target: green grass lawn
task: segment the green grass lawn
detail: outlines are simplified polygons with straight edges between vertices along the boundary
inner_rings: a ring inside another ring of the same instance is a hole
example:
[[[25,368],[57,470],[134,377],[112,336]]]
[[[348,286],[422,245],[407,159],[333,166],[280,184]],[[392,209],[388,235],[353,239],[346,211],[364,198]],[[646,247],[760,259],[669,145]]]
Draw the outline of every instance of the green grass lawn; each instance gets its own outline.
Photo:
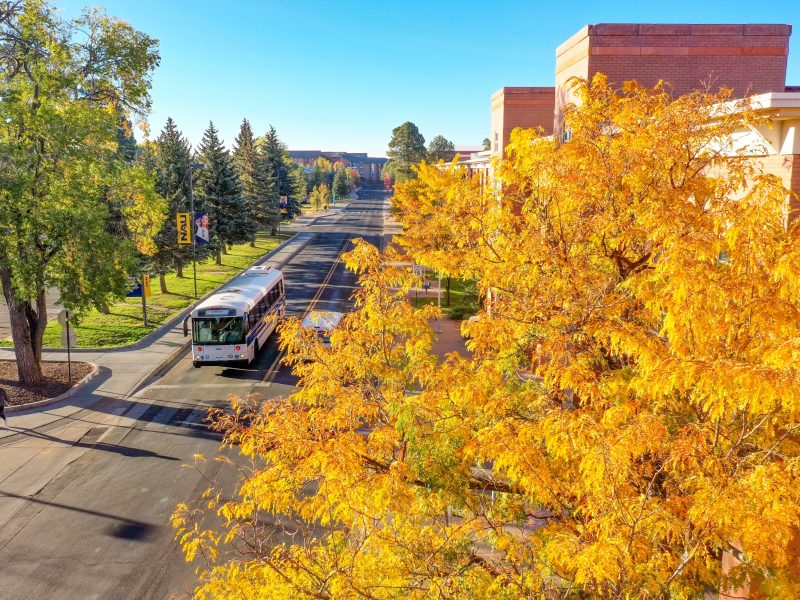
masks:
[[[452,278],[450,286],[450,303],[447,305],[446,279],[442,278],[441,302],[443,312],[455,320],[460,320],[470,317],[478,311],[477,289],[474,281]],[[412,291],[409,297],[414,306],[422,306],[426,304],[436,304],[437,300],[436,281],[426,294],[421,290],[417,292]]]
[[[161,293],[157,276],[151,276],[151,295],[147,300],[148,325],[144,326],[141,298],[127,298],[110,306],[110,314],[105,314],[92,310],[76,328],[77,347],[110,347],[130,344],[140,339],[194,302],[193,290],[192,267],[190,263],[184,270],[184,278],[178,278],[175,273],[167,274],[166,279],[168,294]],[[215,265],[213,257],[197,265],[197,289],[200,297],[226,282],[292,235],[282,233],[280,237],[259,232],[254,249],[248,244],[235,245],[222,259],[223,266]],[[61,326],[55,321],[51,321],[45,331],[44,347],[61,347]],[[2,342],[3,347],[12,345],[9,339]]]

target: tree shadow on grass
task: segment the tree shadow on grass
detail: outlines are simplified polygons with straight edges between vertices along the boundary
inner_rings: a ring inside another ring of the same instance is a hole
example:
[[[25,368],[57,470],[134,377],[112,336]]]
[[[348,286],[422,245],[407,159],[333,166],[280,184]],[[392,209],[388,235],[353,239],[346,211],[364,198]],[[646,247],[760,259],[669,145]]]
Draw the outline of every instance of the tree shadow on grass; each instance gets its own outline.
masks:
[[[193,296],[192,295],[175,292],[167,291],[169,292],[160,292],[161,295],[166,296],[171,296],[178,297],[186,299],[193,300]]]

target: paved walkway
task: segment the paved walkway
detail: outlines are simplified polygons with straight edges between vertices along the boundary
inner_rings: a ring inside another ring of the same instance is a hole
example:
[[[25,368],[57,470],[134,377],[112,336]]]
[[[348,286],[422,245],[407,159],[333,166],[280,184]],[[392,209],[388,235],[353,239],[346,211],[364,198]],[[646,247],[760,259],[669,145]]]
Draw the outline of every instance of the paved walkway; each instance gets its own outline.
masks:
[[[182,321],[190,307],[138,343],[126,348],[116,349],[72,349],[72,360],[92,362],[99,367],[99,375],[77,394],[68,399],[44,407],[25,409],[9,413],[9,425],[14,428],[35,429],[69,417],[104,398],[127,398],[134,394],[162,365],[179,356],[189,343],[183,336]],[[260,260],[257,264],[272,264],[279,268],[293,258],[314,237],[314,233],[298,233]],[[66,361],[66,349],[44,351],[43,361]],[[0,359],[15,360],[13,348],[0,348]],[[0,428],[0,440],[19,432]]]

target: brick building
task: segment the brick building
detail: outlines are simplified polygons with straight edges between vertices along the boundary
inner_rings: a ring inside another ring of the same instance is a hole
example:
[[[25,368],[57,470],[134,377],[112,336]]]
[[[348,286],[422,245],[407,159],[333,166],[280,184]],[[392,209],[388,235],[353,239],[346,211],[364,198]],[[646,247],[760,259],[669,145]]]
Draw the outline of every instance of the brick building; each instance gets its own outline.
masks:
[[[605,73],[611,83],[618,86],[628,80],[635,80],[644,85],[653,86],[660,80],[668,82],[675,97],[697,89],[716,91],[722,87],[732,88],[735,97],[753,96],[762,113],[773,121],[773,127],[764,127],[741,133],[749,138],[760,150],[753,154],[768,172],[779,175],[789,189],[800,195],[800,86],[787,86],[785,82],[791,24],[614,24],[602,23],[584,26],[555,50],[555,87],[504,87],[491,96],[491,152],[462,157],[464,164],[473,172],[491,176],[491,158],[502,156],[513,128],[541,128],[547,136],[560,130],[564,106],[576,100],[570,93],[567,83],[571,77],[590,78],[600,72]],[[800,209],[796,198],[794,208]]]
[[[542,129],[545,135],[551,135],[553,130],[553,109],[555,101],[555,87],[504,87],[491,96],[491,115],[492,125],[491,150],[493,155],[500,155],[509,142],[510,133],[515,127],[532,128]]]
[[[381,170],[388,159],[380,157],[369,157],[367,153],[354,153],[311,150],[289,150],[289,155],[293,162],[310,169],[318,158],[325,158],[333,164],[340,163],[352,170],[356,170],[365,182],[379,182]]]
[[[680,96],[690,91],[707,87],[713,92],[723,87],[732,88],[736,98],[771,92],[784,92],[791,25],[778,24],[597,24],[585,26],[556,49],[555,86],[555,127],[560,124],[565,104],[574,101],[566,84],[572,76],[590,79],[598,72],[606,73],[611,84],[619,85],[628,80],[635,80],[646,86],[653,86],[660,80],[671,83],[673,96]]]

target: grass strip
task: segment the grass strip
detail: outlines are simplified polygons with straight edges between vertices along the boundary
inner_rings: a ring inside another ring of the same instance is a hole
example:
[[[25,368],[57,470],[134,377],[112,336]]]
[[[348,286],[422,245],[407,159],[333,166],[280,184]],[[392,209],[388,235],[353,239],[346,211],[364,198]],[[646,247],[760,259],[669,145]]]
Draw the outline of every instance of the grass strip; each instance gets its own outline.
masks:
[[[184,278],[179,278],[176,273],[166,274],[167,293],[161,293],[157,276],[151,276],[151,296],[147,298],[148,326],[143,325],[142,298],[126,298],[109,306],[109,315],[92,309],[75,328],[78,348],[93,348],[121,346],[136,342],[184,309],[194,303],[192,269],[190,264],[183,268]],[[222,265],[216,265],[213,257],[197,264],[197,295],[201,297],[229,280],[291,236],[293,234],[281,234],[281,237],[258,233],[254,249],[247,243],[233,246],[222,258]],[[44,337],[44,348],[61,348],[61,327],[56,320],[48,322]],[[0,342],[0,346],[14,346],[9,338]]]

